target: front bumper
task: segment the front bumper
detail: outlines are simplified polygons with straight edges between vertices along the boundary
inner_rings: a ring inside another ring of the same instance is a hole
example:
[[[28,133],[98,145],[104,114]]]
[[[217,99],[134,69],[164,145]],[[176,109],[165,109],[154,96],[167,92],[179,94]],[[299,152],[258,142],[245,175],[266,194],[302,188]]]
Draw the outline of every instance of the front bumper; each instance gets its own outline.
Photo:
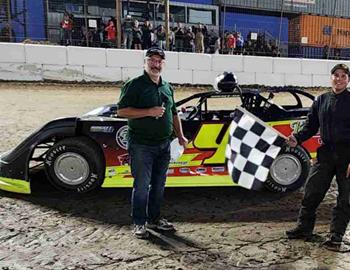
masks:
[[[26,180],[25,179],[25,175],[24,170],[19,170],[19,174],[14,172],[14,168],[13,165],[6,161],[5,158],[9,152],[7,152],[0,155],[0,189],[2,190],[19,193],[26,194],[30,194],[31,192],[30,186],[30,182]],[[18,177],[19,178],[24,178],[22,179],[15,179]]]

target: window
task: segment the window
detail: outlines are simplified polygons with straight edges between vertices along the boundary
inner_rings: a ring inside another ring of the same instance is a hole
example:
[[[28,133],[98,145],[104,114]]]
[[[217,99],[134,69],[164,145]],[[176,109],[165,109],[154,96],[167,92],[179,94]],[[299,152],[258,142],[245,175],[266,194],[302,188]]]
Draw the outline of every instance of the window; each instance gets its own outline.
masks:
[[[200,23],[208,25],[215,25],[216,21],[215,11],[214,10],[210,10],[195,8],[188,8],[188,22],[196,24],[196,23]]]
[[[84,10],[84,4],[83,0],[71,0],[71,1],[64,2],[66,1],[50,1],[48,2],[49,6],[49,11],[52,12],[62,12],[67,11],[71,13],[78,14],[82,14]]]
[[[185,7],[183,6],[171,6],[169,7],[170,15],[170,21],[177,22],[185,22]],[[159,20],[164,21],[165,19],[165,9],[164,5],[160,5],[159,4],[158,9],[156,5],[156,20]]]
[[[136,19],[140,21],[144,21],[146,18],[151,19],[153,19],[153,4],[151,4],[150,3],[149,8],[146,3],[133,2],[129,2],[129,6],[127,2],[123,2],[123,13],[122,15],[124,19],[127,14],[131,15],[133,19]],[[129,10],[129,14],[128,12]]]

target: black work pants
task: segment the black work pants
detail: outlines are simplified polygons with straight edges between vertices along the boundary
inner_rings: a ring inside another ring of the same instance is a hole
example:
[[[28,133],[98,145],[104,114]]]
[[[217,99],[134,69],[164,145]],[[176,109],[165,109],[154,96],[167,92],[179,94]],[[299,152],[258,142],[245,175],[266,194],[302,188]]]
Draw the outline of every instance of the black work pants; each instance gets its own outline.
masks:
[[[350,178],[346,178],[346,173],[350,160],[350,149],[347,147],[335,147],[323,145],[317,151],[317,162],[312,169],[307,183],[305,188],[305,192],[298,218],[298,226],[302,228],[306,231],[312,231],[314,228],[317,208],[324,198],[331,184],[333,178],[336,177],[338,188],[338,193],[337,202],[332,212],[332,217],[330,229],[330,233],[336,233],[344,235],[350,218]]]

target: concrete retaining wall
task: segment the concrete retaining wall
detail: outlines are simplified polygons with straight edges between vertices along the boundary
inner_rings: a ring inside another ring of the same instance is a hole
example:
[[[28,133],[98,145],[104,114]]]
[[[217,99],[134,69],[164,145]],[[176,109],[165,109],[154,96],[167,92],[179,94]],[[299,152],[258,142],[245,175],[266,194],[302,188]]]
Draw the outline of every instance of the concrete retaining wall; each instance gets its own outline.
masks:
[[[0,43],[0,80],[33,81],[53,80],[62,81],[84,81],[109,82],[124,81],[142,73],[144,61],[144,51],[77,47],[71,47],[10,43]],[[273,86],[284,86],[288,85],[309,87],[314,86],[329,86],[329,73],[331,68],[340,61],[307,59],[262,57],[233,55],[215,55],[188,53],[166,52],[167,61],[162,76],[171,83],[184,84],[202,84],[211,85],[216,76],[224,71],[231,71],[235,73],[241,85],[254,84]],[[341,61],[349,65],[350,61]]]

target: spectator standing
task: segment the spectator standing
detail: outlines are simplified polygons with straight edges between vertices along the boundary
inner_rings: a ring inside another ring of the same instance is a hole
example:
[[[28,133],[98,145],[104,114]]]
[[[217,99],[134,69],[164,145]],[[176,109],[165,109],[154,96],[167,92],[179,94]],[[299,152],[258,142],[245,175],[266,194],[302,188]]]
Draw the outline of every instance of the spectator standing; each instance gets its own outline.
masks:
[[[242,34],[238,32],[237,34],[236,41],[236,49],[238,53],[238,54],[242,54],[243,52],[244,43],[244,39],[242,35],[240,35]]]
[[[173,28],[170,28],[169,35],[169,49],[170,51],[174,51],[175,49],[175,33]]]
[[[133,36],[133,41],[134,49],[138,50],[142,50],[142,32],[139,26],[139,24],[138,20],[134,20],[134,25],[132,30]]]
[[[329,46],[327,45],[325,45],[323,49],[323,59],[328,59],[329,57]]]
[[[194,52],[195,48],[194,49],[194,44],[195,34],[193,32],[191,27],[188,27],[185,32],[184,41],[184,51],[189,52]]]
[[[226,44],[227,49],[228,47],[228,54],[229,54],[233,55],[236,47],[236,39],[232,33],[230,33],[229,35],[228,33]]]
[[[208,29],[207,29],[206,25],[203,25],[202,28],[203,35],[204,37],[203,41],[204,47],[204,52],[206,53],[210,53],[210,48],[209,44],[210,45]]]
[[[101,21],[100,26],[99,24],[98,32],[101,44],[101,46],[105,47],[104,46],[104,44],[106,39],[105,34],[105,30],[106,26],[104,22]]]
[[[132,15],[126,15],[126,16],[122,25],[123,37],[123,47],[126,49],[131,49],[132,45],[133,35],[133,22],[131,16]]]
[[[134,227],[133,233],[136,238],[147,238],[149,234],[146,228],[168,231],[174,230],[174,226],[160,216],[161,203],[163,199],[164,190],[170,158],[170,142],[174,132],[178,139],[180,144],[185,147],[188,140],[184,137],[180,120],[178,116],[174,100],[173,90],[169,83],[163,80],[160,75],[165,61],[165,56],[164,51],[159,48],[149,48],[146,53],[144,74],[136,78],[129,81],[123,86],[118,104],[118,116],[127,118],[129,130],[128,137],[128,147],[131,163],[131,170],[134,181],[132,195],[132,216]]]
[[[15,33],[8,22],[6,22],[5,26],[1,29],[0,34],[0,42],[10,42],[15,41]],[[11,32],[11,36],[10,34]]]
[[[91,41],[93,43],[91,43],[93,47],[101,47],[101,41],[100,36],[98,32],[97,28],[93,28],[92,30],[91,28],[91,36],[92,34]]]
[[[221,46],[220,37],[216,36],[215,39],[216,37],[215,41],[214,46],[214,54],[220,54]]]
[[[272,56],[275,57],[280,57],[281,55],[281,53],[278,46],[277,45],[275,40],[274,43],[273,41],[271,46],[272,50]]]
[[[184,45],[185,31],[181,23],[179,22],[178,21],[177,26],[174,31],[175,33],[175,50],[179,52],[184,51]]]
[[[72,37],[73,21],[69,14],[66,12],[64,15],[63,19],[60,23],[61,30],[62,34],[61,44],[66,46],[68,45],[72,45]]]
[[[196,30],[195,39],[195,52],[200,53],[204,53],[204,38],[203,29],[201,24],[198,24],[198,26]]]
[[[165,27],[162,25],[161,24],[158,28],[156,35],[157,37],[158,47],[164,50],[167,48],[165,48],[166,46],[166,34]]]
[[[144,23],[144,24],[141,29],[142,29],[142,48],[147,50],[148,49],[152,46],[152,25],[151,25],[149,20],[145,20]]]
[[[108,47],[115,47],[116,43],[116,29],[113,20],[110,20],[107,27],[106,26],[105,30],[107,33],[107,37]]]

